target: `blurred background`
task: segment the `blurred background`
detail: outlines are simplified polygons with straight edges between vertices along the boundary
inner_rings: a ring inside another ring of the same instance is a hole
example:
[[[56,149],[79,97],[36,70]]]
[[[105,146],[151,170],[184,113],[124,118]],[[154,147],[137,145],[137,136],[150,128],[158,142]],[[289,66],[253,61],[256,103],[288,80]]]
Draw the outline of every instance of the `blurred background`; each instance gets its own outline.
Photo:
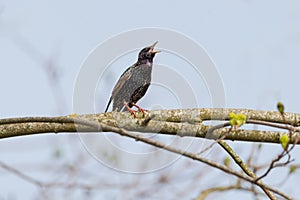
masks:
[[[31,116],[49,116],[66,115],[74,112],[72,107],[74,84],[82,64],[92,50],[100,44],[115,35],[129,30],[146,27],[154,27],[173,30],[185,35],[204,47],[215,64],[222,78],[226,96],[226,107],[271,110],[275,110],[278,101],[283,101],[287,112],[300,113],[298,87],[299,78],[300,26],[300,1],[258,1],[246,0],[221,2],[217,1],[202,2],[167,1],[163,2],[154,0],[150,2],[140,1],[109,1],[105,2],[95,1],[82,2],[66,1],[39,1],[35,0],[21,1],[2,1],[0,5],[0,87],[1,95],[0,118]],[[214,186],[230,185],[236,181],[233,177],[188,159],[180,158],[160,170],[150,173],[136,174],[120,172],[101,163],[87,152],[77,134],[45,134],[0,140],[0,188],[0,200],[23,199],[150,199],[156,198],[169,199],[193,199],[202,191]],[[106,75],[110,78],[99,81],[96,91],[95,102],[95,112],[100,112],[104,110],[114,84],[124,69],[136,61],[136,55],[139,49],[118,59],[112,64],[116,67]],[[233,142],[233,147],[245,159],[253,156],[257,164],[263,164],[276,156],[281,150],[280,145],[266,144],[262,147],[245,142]],[[289,168],[274,169],[266,182],[295,197],[300,195],[297,184],[298,172],[288,177]],[[179,72],[189,65],[163,53],[155,58],[155,62],[171,66]],[[224,193],[214,193],[207,199],[231,199],[233,195],[250,199],[255,198],[248,192],[235,190]],[[199,81],[200,85],[192,85],[204,93],[197,97],[201,107],[210,107],[211,103],[203,80],[199,79],[191,81],[195,84]],[[160,96],[159,88],[153,86],[141,102],[141,106],[150,107]],[[217,147],[207,157],[222,162],[227,155]],[[177,108],[177,104],[166,96],[159,102],[162,108]],[[120,156],[116,154],[109,154],[109,159],[122,164]],[[116,135],[114,139],[126,146],[129,141]],[[156,159],[168,159],[171,153],[161,153]],[[292,153],[298,164],[299,147]],[[48,183],[47,187],[40,187],[33,180]],[[141,48],[154,42],[145,37],[145,43],[141,44]],[[137,159],[136,164],[142,167],[150,163],[140,163]],[[23,177],[14,170],[21,172],[29,177]],[[146,145],[138,144],[140,148],[150,148]],[[195,148],[204,141],[196,141]],[[100,151],[106,156],[106,151],[103,147]],[[120,64],[120,70],[116,70]]]

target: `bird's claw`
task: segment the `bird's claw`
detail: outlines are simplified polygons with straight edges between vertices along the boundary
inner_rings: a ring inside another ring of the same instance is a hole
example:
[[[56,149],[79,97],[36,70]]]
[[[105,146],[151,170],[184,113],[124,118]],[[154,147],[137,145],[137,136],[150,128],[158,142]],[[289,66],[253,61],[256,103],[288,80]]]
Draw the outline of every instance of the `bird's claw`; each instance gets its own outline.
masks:
[[[141,112],[143,113],[143,117],[144,117],[146,112],[148,112],[148,110],[142,108],[136,104],[131,104],[134,106]]]
[[[125,106],[128,110],[134,117],[135,119],[137,117],[136,113],[137,111],[132,109],[132,107],[131,109],[125,101],[124,104]],[[146,110],[137,105],[138,104],[132,103],[132,106],[136,107],[138,110],[139,111],[143,113],[143,117],[145,117],[145,113],[149,111],[147,110]]]
[[[135,119],[137,117],[136,114],[137,111],[133,110],[134,109],[129,109],[129,112],[132,113],[130,114],[134,116]]]

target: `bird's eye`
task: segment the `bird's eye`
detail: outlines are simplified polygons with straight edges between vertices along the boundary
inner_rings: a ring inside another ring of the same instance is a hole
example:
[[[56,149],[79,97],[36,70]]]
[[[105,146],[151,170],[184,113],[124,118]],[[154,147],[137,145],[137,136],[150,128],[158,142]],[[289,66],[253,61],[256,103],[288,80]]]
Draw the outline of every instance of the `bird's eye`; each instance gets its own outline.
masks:
[[[151,57],[151,53],[149,52],[147,52],[146,55],[146,57],[150,58]]]

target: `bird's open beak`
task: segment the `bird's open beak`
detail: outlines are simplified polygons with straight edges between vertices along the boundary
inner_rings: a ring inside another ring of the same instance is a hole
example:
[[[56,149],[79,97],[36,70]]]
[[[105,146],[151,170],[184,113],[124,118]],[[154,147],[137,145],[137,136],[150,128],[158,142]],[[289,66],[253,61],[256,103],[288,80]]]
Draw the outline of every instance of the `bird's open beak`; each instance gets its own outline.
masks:
[[[157,53],[162,52],[159,50],[153,50],[152,53],[156,54]]]
[[[157,45],[158,41],[157,41],[152,45],[150,47],[151,51],[150,49],[151,53],[157,54],[156,53],[162,52],[159,50],[154,50],[154,47]]]

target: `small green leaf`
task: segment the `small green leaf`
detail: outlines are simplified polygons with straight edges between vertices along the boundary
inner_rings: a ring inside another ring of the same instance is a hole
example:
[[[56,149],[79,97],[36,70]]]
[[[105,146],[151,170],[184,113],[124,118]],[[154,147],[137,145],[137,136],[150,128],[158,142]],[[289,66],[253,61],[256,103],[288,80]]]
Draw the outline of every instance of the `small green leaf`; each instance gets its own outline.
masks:
[[[282,102],[278,102],[277,104],[277,108],[280,113],[283,114],[284,112],[284,106]]]
[[[280,140],[281,145],[283,149],[286,149],[290,139],[288,135],[284,134],[285,135],[281,135]]]
[[[229,121],[231,125],[235,127],[239,127],[246,123],[246,117],[247,119],[246,115],[242,114],[236,114],[231,112],[229,115],[230,119],[230,121]]]
[[[242,114],[237,114],[237,126],[239,127],[246,123],[246,115]]]
[[[297,168],[297,166],[295,165],[291,165],[289,170],[289,174],[293,173],[293,171],[294,173]]]
[[[236,124],[236,114],[232,112],[228,115],[230,116],[230,121],[229,121],[231,125],[231,126],[235,126]]]

